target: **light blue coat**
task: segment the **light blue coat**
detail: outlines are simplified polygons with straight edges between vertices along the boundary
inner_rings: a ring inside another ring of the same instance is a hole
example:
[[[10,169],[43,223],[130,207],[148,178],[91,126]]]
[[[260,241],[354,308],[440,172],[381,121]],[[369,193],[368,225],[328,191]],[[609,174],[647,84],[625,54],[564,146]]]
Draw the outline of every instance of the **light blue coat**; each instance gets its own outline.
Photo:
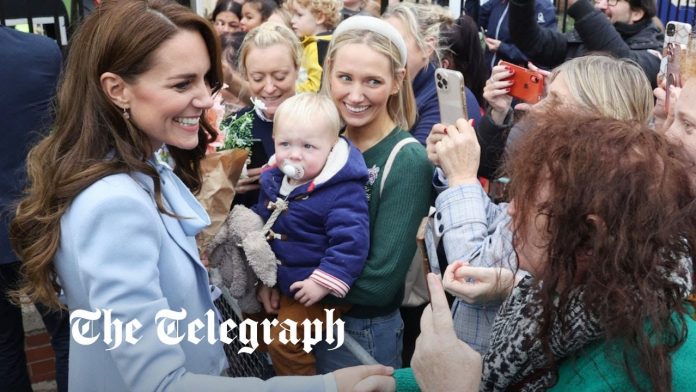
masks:
[[[187,310],[187,318],[179,323],[179,335],[183,335],[189,322],[197,318],[206,322],[205,312],[215,308],[210,297],[207,271],[200,261],[194,237],[199,230],[209,224],[209,217],[181,181],[166,166],[156,165],[161,177],[162,195],[166,209],[183,219],[159,213],[155,204],[152,180],[141,173],[112,175],[95,182],[76,197],[62,218],[60,245],[54,262],[70,313],[79,310],[111,309],[111,318],[125,322],[136,319],[143,325],[134,335],[141,338],[136,344],[123,343],[112,351],[104,342],[103,321],[91,323],[92,333],[101,337],[92,345],[81,345],[74,340],[75,334],[87,321],[72,320],[69,381],[71,391],[289,391],[330,391],[336,388],[333,376],[275,378],[267,382],[251,378],[235,379],[218,376],[228,365],[220,342],[208,344],[204,330],[197,334],[205,339],[194,345],[185,339],[179,345],[165,345],[156,335],[155,314],[162,309]],[[236,336],[236,328],[229,335]]]

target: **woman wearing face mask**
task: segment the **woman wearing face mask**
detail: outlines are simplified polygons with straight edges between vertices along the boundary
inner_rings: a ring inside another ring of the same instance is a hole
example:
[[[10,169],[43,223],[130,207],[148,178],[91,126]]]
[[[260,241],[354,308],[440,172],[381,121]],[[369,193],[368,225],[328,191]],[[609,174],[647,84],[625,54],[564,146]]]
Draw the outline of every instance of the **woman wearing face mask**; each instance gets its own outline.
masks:
[[[257,202],[261,168],[274,153],[274,146],[272,137],[273,117],[278,106],[288,98],[295,94],[295,86],[301,61],[302,50],[296,35],[286,26],[268,22],[247,33],[239,53],[239,72],[248,84],[248,91],[256,106],[240,111],[239,116],[251,111],[253,116],[252,135],[255,140],[251,150],[251,161],[247,169],[247,176],[239,180],[235,189],[236,193],[234,203],[250,207]]]
[[[21,292],[33,300],[54,308],[67,306],[75,318],[70,350],[69,382],[71,391],[180,391],[289,390],[300,391],[351,390],[353,376],[386,369],[355,369],[324,376],[300,378],[281,378],[268,381],[220,377],[229,365],[218,333],[211,339],[185,339],[173,344],[162,340],[163,325],[155,319],[162,310],[179,313],[179,333],[185,326],[205,319],[216,312],[210,293],[208,272],[199,259],[194,236],[211,221],[191,193],[201,186],[200,162],[210,141],[217,136],[203,112],[213,105],[211,94],[220,84],[222,75],[217,37],[209,22],[177,3],[163,0],[109,0],[89,15],[74,35],[57,97],[56,116],[53,132],[32,149],[27,159],[29,184],[10,227],[15,248],[21,259],[25,285]],[[156,159],[153,152],[166,145],[176,165],[174,169]],[[216,318],[208,328],[219,331]],[[64,306],[58,299],[64,293]]]
[[[405,131],[415,120],[415,104],[406,66],[407,50],[403,38],[391,25],[377,18],[365,16],[352,16],[337,26],[327,54],[323,85],[324,92],[332,97],[345,124],[344,136],[361,151],[370,175],[367,187],[370,223],[370,248],[363,272],[351,288],[344,300],[353,306],[343,318],[346,331],[380,363],[399,367],[401,360],[403,323],[399,311],[403,295],[404,280],[416,249],[415,236],[420,221],[427,213],[430,202],[432,167],[427,160],[424,148]],[[317,369],[319,373],[360,363],[346,348],[329,351],[327,345],[319,344],[316,349]],[[387,159],[401,140],[413,142],[400,145],[388,175],[384,173]]]
[[[392,5],[381,17],[398,30],[406,43],[408,50],[408,56],[407,66],[416,101],[417,113],[416,121],[410,129],[411,134],[424,145],[427,137],[433,125],[440,122],[440,113],[436,89],[435,72],[440,60],[440,26],[444,21],[451,22],[451,17],[447,14],[433,5],[419,5],[405,2]],[[477,123],[480,117],[480,111],[479,104],[471,91],[465,87],[467,110],[467,117]]]
[[[438,234],[442,235],[448,261],[465,260],[477,267],[506,267],[514,270],[516,265],[508,227],[510,217],[503,208],[491,202],[485,194],[479,194],[479,187],[459,186],[463,166],[442,166],[438,146],[445,136],[445,126],[437,124],[428,139],[429,158],[440,168],[434,182],[440,193],[435,204],[437,210],[435,227],[439,227]],[[602,56],[588,56],[571,60],[556,69],[551,75],[546,97],[534,107],[534,111],[552,110],[562,106],[564,110],[595,114],[626,121],[636,121],[646,125],[651,114],[653,103],[650,85],[641,69],[633,62]],[[500,300],[488,300],[484,298],[476,301],[454,300],[453,315],[458,337],[482,354],[488,350],[490,328],[500,305]],[[483,157],[492,150],[498,154],[503,154],[505,136],[483,130],[495,121],[496,113],[508,110],[512,98],[507,94],[510,72],[503,67],[495,68],[484,93],[491,105],[491,114],[484,116],[477,130],[481,153],[481,166],[487,160]],[[531,131],[532,126],[524,120],[519,129],[510,132],[510,138],[522,138],[524,133]],[[489,170],[495,174],[500,163],[495,162],[495,170]],[[510,142],[512,151],[517,142]],[[492,139],[497,143],[484,144]]]

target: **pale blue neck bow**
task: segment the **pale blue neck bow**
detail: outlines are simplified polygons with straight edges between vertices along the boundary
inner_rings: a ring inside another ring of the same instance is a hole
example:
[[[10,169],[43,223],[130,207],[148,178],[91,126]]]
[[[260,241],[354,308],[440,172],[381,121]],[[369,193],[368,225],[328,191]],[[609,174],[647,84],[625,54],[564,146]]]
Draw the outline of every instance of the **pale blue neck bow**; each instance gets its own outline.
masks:
[[[161,190],[166,209],[177,216],[183,230],[187,236],[194,236],[211,223],[207,213],[183,182],[176,176],[171,168],[166,164],[153,160],[151,162],[158,172],[160,176]]]

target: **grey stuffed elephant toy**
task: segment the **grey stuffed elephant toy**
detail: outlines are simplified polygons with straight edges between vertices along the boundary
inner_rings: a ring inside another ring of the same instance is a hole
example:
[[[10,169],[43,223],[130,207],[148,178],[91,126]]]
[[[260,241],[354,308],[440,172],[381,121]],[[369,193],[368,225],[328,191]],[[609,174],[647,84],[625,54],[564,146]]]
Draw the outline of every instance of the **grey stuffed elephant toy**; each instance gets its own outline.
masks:
[[[263,310],[262,306],[256,298],[256,283],[259,279],[265,286],[272,287],[276,284],[277,268],[278,261],[262,231],[264,223],[258,215],[243,205],[235,205],[219,231],[208,245],[206,249],[211,267],[217,267],[222,277],[223,283],[229,290],[230,294],[236,299],[241,310],[246,313],[255,313]]]

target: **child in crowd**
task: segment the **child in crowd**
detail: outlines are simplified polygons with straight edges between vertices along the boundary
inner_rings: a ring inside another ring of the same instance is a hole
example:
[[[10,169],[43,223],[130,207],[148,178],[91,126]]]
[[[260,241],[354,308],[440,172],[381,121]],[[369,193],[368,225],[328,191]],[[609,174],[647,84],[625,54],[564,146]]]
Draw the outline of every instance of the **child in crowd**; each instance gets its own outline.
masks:
[[[266,309],[278,313],[278,320],[290,319],[298,322],[298,336],[303,336],[301,323],[304,319],[325,321],[325,306],[319,303],[328,294],[343,298],[361,273],[369,248],[369,217],[365,185],[368,179],[368,172],[360,151],[339,135],[340,123],[339,113],[330,97],[309,93],[305,93],[289,98],[279,106],[275,114],[273,129],[275,154],[269,161],[269,167],[260,178],[261,191],[258,204],[252,209],[266,221],[271,220],[270,244],[280,263],[278,267],[278,285],[281,293],[279,302]],[[277,375],[311,375],[316,373],[314,356],[303,351],[301,344],[281,344],[277,338],[284,329],[282,324],[272,328],[273,338],[269,351]],[[334,317],[338,317],[351,306],[343,305],[335,308]],[[270,292],[270,288],[260,287],[261,291]]]
[[[331,37],[331,32],[341,20],[341,0],[289,0],[286,4],[292,15],[291,24],[292,29],[301,41],[304,50],[302,67],[296,90],[300,92],[316,92],[320,89],[323,62]]]
[[[277,3],[272,0],[247,0],[242,6],[242,18],[240,22],[242,31],[247,32],[267,21],[268,19],[278,7]]]

